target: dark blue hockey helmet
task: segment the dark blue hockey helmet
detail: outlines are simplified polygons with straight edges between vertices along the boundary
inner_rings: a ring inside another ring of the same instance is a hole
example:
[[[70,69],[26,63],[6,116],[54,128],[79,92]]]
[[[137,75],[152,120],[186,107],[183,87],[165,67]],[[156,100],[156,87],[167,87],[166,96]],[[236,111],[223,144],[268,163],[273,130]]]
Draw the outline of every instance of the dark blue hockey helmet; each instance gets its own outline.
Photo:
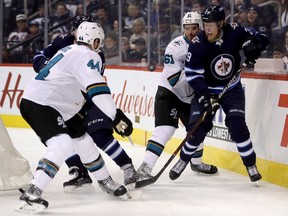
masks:
[[[202,21],[205,22],[217,22],[223,20],[225,20],[225,12],[223,7],[219,5],[209,5],[204,11],[202,15]]]
[[[73,26],[72,27],[72,31],[74,31],[78,28],[81,23],[85,21],[92,22],[94,21],[92,17],[90,16],[82,15],[78,15],[74,20]]]

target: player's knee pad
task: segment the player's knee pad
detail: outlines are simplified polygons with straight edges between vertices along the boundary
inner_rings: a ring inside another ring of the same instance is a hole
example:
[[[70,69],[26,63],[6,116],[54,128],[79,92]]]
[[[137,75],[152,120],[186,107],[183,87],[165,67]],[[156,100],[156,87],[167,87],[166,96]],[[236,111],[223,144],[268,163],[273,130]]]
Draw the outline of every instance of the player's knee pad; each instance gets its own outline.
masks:
[[[75,149],[75,153],[79,154],[80,157],[83,164],[88,162],[88,163],[94,160],[99,157],[100,153],[98,149],[99,148],[96,148],[95,144],[92,138],[86,133],[85,133],[83,137],[76,139],[74,139],[78,142]]]
[[[226,125],[228,128],[232,140],[237,143],[244,141],[242,140],[247,140],[250,136],[250,134],[244,118],[233,116],[226,119]]]
[[[60,167],[64,160],[71,156],[73,153],[73,151],[75,143],[73,139],[67,134],[60,134],[60,135],[53,137],[46,141],[46,144],[47,148],[44,157],[58,165]]]
[[[150,140],[154,140],[156,142],[161,143],[164,147],[166,144],[171,138],[174,135],[176,128],[171,126],[157,126],[153,131],[153,133],[150,139]]]

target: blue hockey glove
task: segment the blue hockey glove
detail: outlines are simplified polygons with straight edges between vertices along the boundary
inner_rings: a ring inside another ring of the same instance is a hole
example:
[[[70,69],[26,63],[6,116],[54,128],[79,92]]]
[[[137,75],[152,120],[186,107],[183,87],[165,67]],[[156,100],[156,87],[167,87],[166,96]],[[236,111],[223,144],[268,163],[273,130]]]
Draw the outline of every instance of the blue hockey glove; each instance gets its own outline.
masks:
[[[247,59],[246,62],[251,63],[249,64],[254,64],[257,62],[254,60],[257,60],[261,54],[261,50],[259,49],[255,43],[256,42],[252,39],[250,39],[244,43],[242,47],[245,55]]]
[[[211,112],[212,112],[212,105],[210,100],[210,96],[208,95],[202,95],[198,100],[201,105],[203,105],[204,111]]]
[[[247,58],[246,62],[251,64],[255,64],[257,59],[258,59],[263,51],[266,50],[269,43],[269,40],[267,36],[266,35],[257,33],[252,37],[247,40],[243,45],[242,48],[244,52],[244,53]]]
[[[133,125],[129,118],[123,113],[121,109],[117,109],[116,117],[115,118],[112,123],[114,128],[115,132],[123,137],[126,137],[131,135],[133,131]]]
[[[208,95],[203,95],[198,99],[199,103],[203,105],[204,111],[208,111],[207,112],[212,114],[213,116],[217,110],[218,110],[220,106],[219,103],[215,102],[214,103],[215,99],[209,97],[211,96]]]

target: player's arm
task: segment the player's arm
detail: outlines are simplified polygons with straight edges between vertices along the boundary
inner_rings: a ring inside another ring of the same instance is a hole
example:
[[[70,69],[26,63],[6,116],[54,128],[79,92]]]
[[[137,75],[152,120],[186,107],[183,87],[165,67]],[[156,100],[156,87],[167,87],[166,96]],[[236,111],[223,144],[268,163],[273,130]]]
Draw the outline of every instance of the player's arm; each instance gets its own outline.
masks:
[[[209,112],[213,111],[212,103],[211,105],[210,95],[208,90],[208,86],[205,79],[204,74],[205,70],[204,68],[204,64],[199,64],[200,60],[197,59],[197,55],[194,55],[194,58],[192,58],[192,50],[194,49],[190,49],[190,45],[189,47],[185,63],[185,72],[187,80],[189,84],[193,89],[195,93],[198,98],[199,103],[202,104],[203,108]]]
[[[63,34],[65,35],[60,35],[55,38],[52,43],[47,46],[47,47],[40,51],[37,51],[34,57],[33,58],[33,68],[36,73],[38,73],[42,68],[46,66],[46,65],[53,56],[61,49],[65,47],[74,43],[74,36],[72,35]]]
[[[248,62],[252,64],[255,64],[255,60],[257,60],[260,56],[262,52],[266,50],[268,45],[269,45],[269,40],[267,36],[267,35],[257,32],[255,29],[251,28],[244,28],[243,35],[245,36],[242,38],[245,38],[243,42],[242,48],[247,59],[246,62]]]
[[[44,50],[40,50],[42,51],[37,51],[34,57],[33,58],[33,68],[36,73],[39,73],[40,70],[46,66],[49,61],[49,60],[45,55],[45,54]]]
[[[128,136],[132,133],[133,129],[132,123],[120,109],[116,109],[116,106],[111,95],[110,89],[107,83],[101,74],[102,65],[102,61],[99,55],[95,53],[96,57],[91,59],[92,58],[85,58],[80,62],[88,62],[80,66],[78,70],[77,76],[79,80],[86,88],[86,93],[87,95],[99,109],[111,119],[113,127],[117,133],[123,136]]]
[[[187,81],[189,84],[194,90],[195,94],[199,97],[203,95],[208,94],[208,86],[205,80],[204,74],[205,70],[204,67],[204,63],[201,63],[202,59],[198,59],[197,56],[201,55],[199,53],[195,54],[195,47],[191,48],[191,44],[188,49],[188,53],[187,54],[184,68]]]
[[[182,51],[180,48],[180,46],[179,45],[177,50],[173,45],[174,44],[169,44],[165,51],[164,60],[164,67],[163,71],[166,75],[168,83],[172,86],[172,87],[176,85],[176,84],[179,80],[183,69],[185,58],[186,55],[183,55]]]

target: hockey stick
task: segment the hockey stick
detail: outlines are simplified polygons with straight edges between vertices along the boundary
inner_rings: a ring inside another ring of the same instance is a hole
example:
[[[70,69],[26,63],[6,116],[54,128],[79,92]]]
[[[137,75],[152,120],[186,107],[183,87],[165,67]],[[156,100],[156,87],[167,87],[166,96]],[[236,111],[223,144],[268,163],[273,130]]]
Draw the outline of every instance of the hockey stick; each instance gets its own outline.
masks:
[[[131,145],[134,146],[134,144],[130,136],[128,136],[128,139]]]
[[[191,139],[191,138],[195,132],[198,128],[200,124],[204,121],[208,113],[205,111],[196,123],[192,128],[187,134],[183,141],[182,141],[174,152],[158,173],[154,176],[150,178],[139,181],[136,182],[135,187],[135,188],[139,188],[147,186],[156,182],[161,175],[169,165],[181,149],[184,144]],[[248,64],[245,63],[247,62],[243,63],[239,70],[237,71],[228,83],[223,89],[221,93],[218,95],[217,99],[214,100],[213,104],[216,104],[219,100],[227,91],[234,83],[237,79],[244,67]]]

